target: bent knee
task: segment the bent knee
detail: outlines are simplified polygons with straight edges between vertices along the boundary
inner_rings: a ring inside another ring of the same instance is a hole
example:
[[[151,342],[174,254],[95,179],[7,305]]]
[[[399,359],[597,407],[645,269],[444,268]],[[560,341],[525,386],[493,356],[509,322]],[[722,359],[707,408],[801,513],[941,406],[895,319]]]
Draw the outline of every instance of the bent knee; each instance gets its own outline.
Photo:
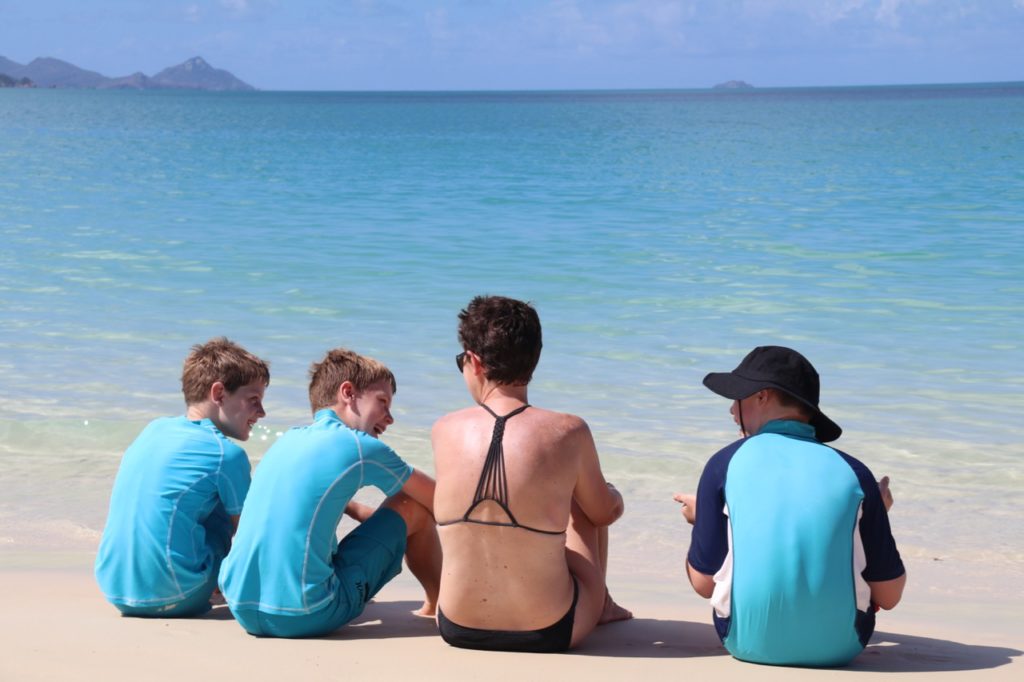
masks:
[[[403,518],[407,527],[407,535],[417,532],[428,525],[434,525],[433,517],[425,507],[404,493],[399,492],[385,500],[381,506],[393,510]]]

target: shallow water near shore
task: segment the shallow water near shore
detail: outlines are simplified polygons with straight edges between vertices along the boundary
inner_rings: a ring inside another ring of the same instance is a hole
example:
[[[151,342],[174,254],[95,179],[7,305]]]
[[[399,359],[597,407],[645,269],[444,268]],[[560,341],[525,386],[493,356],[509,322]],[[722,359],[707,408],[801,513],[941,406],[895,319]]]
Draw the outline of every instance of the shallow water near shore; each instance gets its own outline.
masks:
[[[626,493],[628,513],[613,529],[612,576],[635,585],[677,578],[688,541],[670,493],[694,488],[704,460],[736,436],[726,402],[700,386],[704,373],[731,369],[752,346],[773,343],[797,347],[823,375],[822,407],[847,430],[837,445],[894,480],[894,530],[905,556],[972,575],[995,571],[1020,601],[1024,562],[1024,426],[1024,358],[1020,320],[1024,313],[1024,84],[984,86],[685,92],[415,94],[263,93],[244,94],[0,91],[0,239],[0,552],[94,548],[120,455],[149,418],[182,412],[177,378],[190,344],[224,333],[273,362],[266,417],[246,446],[255,463],[280,432],[306,419],[305,371],[329,346],[346,345],[384,360],[397,374],[396,422],[384,438],[416,465],[430,470],[429,427],[438,416],[468,402],[454,365],[456,313],[476,293],[499,293],[534,301],[544,323],[545,349],[531,389],[531,402],[581,415],[592,425],[608,477]]]

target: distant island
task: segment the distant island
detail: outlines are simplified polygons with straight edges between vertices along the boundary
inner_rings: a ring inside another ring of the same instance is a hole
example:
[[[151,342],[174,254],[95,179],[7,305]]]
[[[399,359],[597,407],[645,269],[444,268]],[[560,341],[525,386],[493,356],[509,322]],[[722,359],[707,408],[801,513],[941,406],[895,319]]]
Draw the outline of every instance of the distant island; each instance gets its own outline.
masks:
[[[714,85],[714,89],[752,89],[754,86],[742,80],[731,80]]]
[[[0,88],[32,88],[36,87],[35,83],[25,77],[18,80],[4,73],[0,73]]]
[[[127,76],[111,78],[93,71],[86,70],[64,61],[50,57],[36,58],[26,66],[0,56],[0,84],[11,80],[15,84],[2,87],[34,87],[22,84],[27,82],[41,88],[154,90],[159,89],[182,89],[212,91],[254,91],[254,87],[237,78],[228,71],[214,68],[201,57],[194,57],[176,66],[169,67],[150,77],[140,72]]]

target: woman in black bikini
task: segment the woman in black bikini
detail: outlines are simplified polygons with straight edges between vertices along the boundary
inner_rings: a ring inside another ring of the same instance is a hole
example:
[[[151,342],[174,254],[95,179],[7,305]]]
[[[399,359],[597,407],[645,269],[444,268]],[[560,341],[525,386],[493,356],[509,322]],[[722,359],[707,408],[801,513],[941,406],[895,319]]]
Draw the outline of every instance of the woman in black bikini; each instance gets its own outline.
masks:
[[[437,622],[444,640],[455,646],[483,649],[546,652],[563,651],[577,644],[599,624],[632,616],[612,600],[606,587],[607,527],[623,513],[622,496],[602,475],[594,441],[585,422],[576,416],[549,411],[527,404],[527,387],[541,352],[541,326],[536,312],[528,303],[501,297],[475,297],[460,314],[459,338],[464,350],[455,359],[475,406],[443,416],[434,426],[432,436],[437,483],[434,505],[444,555]]]

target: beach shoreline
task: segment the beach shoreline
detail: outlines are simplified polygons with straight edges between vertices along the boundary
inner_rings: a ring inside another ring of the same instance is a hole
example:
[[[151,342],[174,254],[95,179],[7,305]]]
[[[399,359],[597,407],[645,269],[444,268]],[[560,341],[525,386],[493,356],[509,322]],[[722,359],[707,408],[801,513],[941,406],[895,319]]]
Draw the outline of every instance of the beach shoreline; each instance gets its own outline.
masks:
[[[7,680],[100,679],[178,679],[199,674],[204,678],[251,679],[322,679],[361,675],[377,679],[471,680],[483,674],[494,680],[576,678],[605,680],[673,675],[712,675],[717,679],[801,679],[825,675],[866,676],[875,673],[942,673],[944,678],[1007,679],[1020,676],[1022,643],[1018,598],[990,604],[949,599],[919,583],[896,610],[879,614],[878,628],[868,648],[849,667],[827,671],[754,665],[733,660],[721,646],[711,624],[708,606],[677,577],[654,591],[612,584],[616,599],[634,611],[634,620],[600,627],[581,647],[565,655],[536,655],[458,650],[443,644],[432,621],[410,615],[423,596],[407,571],[390,583],[356,621],[325,638],[306,640],[257,639],[246,634],[221,606],[199,619],[172,620],[123,618],[105,602],[91,575],[91,552],[19,552],[8,549],[0,553],[0,576],[8,606],[0,635],[10,653],[0,660],[0,678]],[[911,587],[915,573],[921,562],[910,562]]]

